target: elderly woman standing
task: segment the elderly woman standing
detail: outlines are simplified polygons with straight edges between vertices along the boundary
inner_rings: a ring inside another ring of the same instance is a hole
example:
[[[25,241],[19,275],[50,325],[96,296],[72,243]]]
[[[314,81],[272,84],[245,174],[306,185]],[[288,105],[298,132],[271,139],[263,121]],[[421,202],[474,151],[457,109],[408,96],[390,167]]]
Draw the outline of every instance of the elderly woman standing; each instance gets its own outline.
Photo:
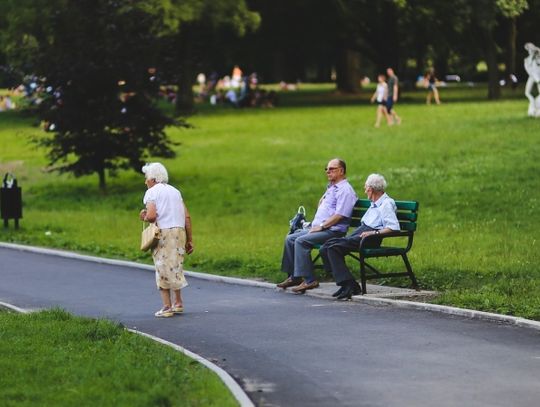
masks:
[[[190,254],[193,250],[191,222],[190,215],[179,190],[168,184],[168,174],[166,168],[161,163],[151,163],[143,166],[142,171],[145,175],[145,183],[148,188],[142,200],[146,207],[140,213],[140,219],[149,222],[156,222],[161,231],[161,238],[152,253],[156,271],[156,283],[161,295],[163,307],[155,313],[156,318],[169,317],[183,312],[183,304],[180,290],[187,285],[183,270],[184,253]],[[171,291],[174,291],[174,305],[171,300]]]

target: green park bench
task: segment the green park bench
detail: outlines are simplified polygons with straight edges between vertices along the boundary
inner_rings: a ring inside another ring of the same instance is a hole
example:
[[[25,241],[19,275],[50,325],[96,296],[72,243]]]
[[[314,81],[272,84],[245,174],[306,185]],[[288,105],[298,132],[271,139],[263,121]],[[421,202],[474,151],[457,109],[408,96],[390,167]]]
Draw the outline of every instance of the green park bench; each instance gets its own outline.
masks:
[[[371,235],[361,240],[359,251],[348,254],[360,262],[360,271],[362,294],[366,294],[366,280],[377,279],[392,277],[408,277],[411,279],[413,288],[418,289],[417,281],[407,256],[412,246],[414,234],[416,230],[419,203],[415,201],[396,201],[397,211],[397,215],[400,225],[400,230],[382,235]],[[401,256],[407,271],[399,272],[384,273],[365,261],[366,259],[386,257],[391,257],[394,256]],[[367,199],[360,199],[356,202],[353,212],[350,227],[354,229],[361,225],[361,219],[372,203]],[[402,246],[386,245],[387,242],[392,244],[397,243],[396,238],[403,238],[407,238],[407,244]],[[320,257],[320,253],[313,260],[315,263]],[[322,268],[322,266],[317,266],[317,268]]]

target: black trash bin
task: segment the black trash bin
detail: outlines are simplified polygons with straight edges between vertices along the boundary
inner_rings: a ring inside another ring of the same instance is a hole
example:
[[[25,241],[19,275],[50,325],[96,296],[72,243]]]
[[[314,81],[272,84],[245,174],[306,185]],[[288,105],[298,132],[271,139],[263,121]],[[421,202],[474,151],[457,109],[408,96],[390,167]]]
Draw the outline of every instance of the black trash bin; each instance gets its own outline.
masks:
[[[14,219],[15,224],[15,228],[19,228],[19,219],[22,218],[22,190],[17,184],[17,180],[14,175],[10,173],[6,173],[4,177],[2,185],[0,189],[0,213],[1,217],[4,221],[4,227],[8,227],[8,219]]]

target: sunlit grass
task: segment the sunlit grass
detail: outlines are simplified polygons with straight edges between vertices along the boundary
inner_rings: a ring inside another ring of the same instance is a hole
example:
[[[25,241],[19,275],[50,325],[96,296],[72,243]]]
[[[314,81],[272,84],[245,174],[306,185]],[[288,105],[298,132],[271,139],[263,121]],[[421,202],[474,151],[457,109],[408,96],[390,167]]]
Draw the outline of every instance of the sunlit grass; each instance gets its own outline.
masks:
[[[109,406],[113,407],[158,406],[233,406],[238,405],[222,382],[208,369],[170,348],[128,332],[118,325],[104,320],[95,320],[74,317],[58,309],[25,315],[0,312],[0,405],[8,407],[29,406]]]
[[[540,268],[536,232],[540,225],[538,215],[540,154],[537,137],[540,132],[540,121],[526,117],[527,101],[523,98],[511,98],[496,102],[481,101],[478,97],[486,91],[455,89],[448,103],[438,106],[423,105],[424,92],[406,93],[396,107],[403,120],[402,126],[374,128],[375,106],[367,104],[367,94],[341,98],[328,91],[318,93],[310,89],[304,93],[281,94],[282,107],[263,110],[201,107],[200,113],[189,119],[195,129],[169,129],[170,138],[180,142],[177,159],[164,161],[169,170],[171,183],[180,187],[193,217],[196,251],[188,260],[187,267],[201,271],[278,281],[281,250],[289,219],[301,203],[312,215],[325,184],[323,169],[329,159],[338,155],[347,161],[350,180],[360,195],[365,177],[372,172],[384,173],[389,183],[388,193],[396,199],[414,199],[420,202],[419,227],[411,254],[411,262],[423,287],[444,291],[440,302],[540,319]],[[74,178],[43,173],[44,153],[27,145],[27,136],[40,131],[29,126],[33,121],[12,114],[6,122],[0,116],[0,136],[8,140],[0,152],[0,168],[12,166],[21,179],[25,204],[21,230],[0,232],[0,239],[87,251],[114,257],[150,260],[137,250],[140,226],[137,216],[144,190],[142,174],[122,173],[119,178],[109,180],[109,192],[104,196],[97,191],[97,177]],[[318,103],[313,107],[304,103],[312,99]],[[325,95],[333,101],[324,105]]]

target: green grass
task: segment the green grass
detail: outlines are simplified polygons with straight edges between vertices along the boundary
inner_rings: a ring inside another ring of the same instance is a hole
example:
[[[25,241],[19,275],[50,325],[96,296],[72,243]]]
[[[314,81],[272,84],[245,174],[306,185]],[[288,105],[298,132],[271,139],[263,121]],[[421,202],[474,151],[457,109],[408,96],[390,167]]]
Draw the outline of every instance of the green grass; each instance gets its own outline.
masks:
[[[347,161],[349,179],[361,196],[364,179],[371,172],[384,173],[389,183],[388,193],[395,198],[420,200],[419,226],[410,258],[422,287],[444,292],[436,302],[540,319],[540,260],[536,231],[540,229],[539,204],[540,121],[526,117],[527,101],[517,93],[507,92],[505,99],[495,102],[484,101],[485,87],[441,89],[442,106],[425,106],[425,91],[403,93],[403,101],[395,107],[403,118],[402,126],[373,128],[376,107],[367,103],[370,91],[358,96],[340,95],[330,90],[309,86],[304,92],[281,94],[281,108],[262,110],[254,109],[238,110],[201,106],[200,113],[189,119],[195,129],[169,129],[170,138],[181,142],[176,159],[163,161],[169,170],[171,183],[180,187],[193,217],[196,252],[187,260],[187,268],[214,273],[277,281],[282,278],[279,268],[283,240],[289,219],[301,203],[312,217],[325,184],[323,169],[329,159],[338,155]],[[122,173],[119,178],[110,179],[107,195],[97,191],[97,177],[74,178],[43,173],[44,153],[29,145],[27,137],[40,131],[32,125],[32,119],[11,113],[0,117],[0,135],[3,145],[0,155],[0,172],[13,167],[21,182],[25,207],[20,231],[0,231],[0,240],[64,248],[102,255],[151,262],[148,257],[137,250],[141,225],[137,220],[144,188],[142,174]]]
[[[126,331],[120,326],[104,320],[94,320],[74,317],[63,311],[57,309],[24,315],[0,311],[0,405],[7,407],[38,406],[101,406],[105,407],[134,406],[236,406],[236,402],[221,381],[207,368],[167,347]]]

